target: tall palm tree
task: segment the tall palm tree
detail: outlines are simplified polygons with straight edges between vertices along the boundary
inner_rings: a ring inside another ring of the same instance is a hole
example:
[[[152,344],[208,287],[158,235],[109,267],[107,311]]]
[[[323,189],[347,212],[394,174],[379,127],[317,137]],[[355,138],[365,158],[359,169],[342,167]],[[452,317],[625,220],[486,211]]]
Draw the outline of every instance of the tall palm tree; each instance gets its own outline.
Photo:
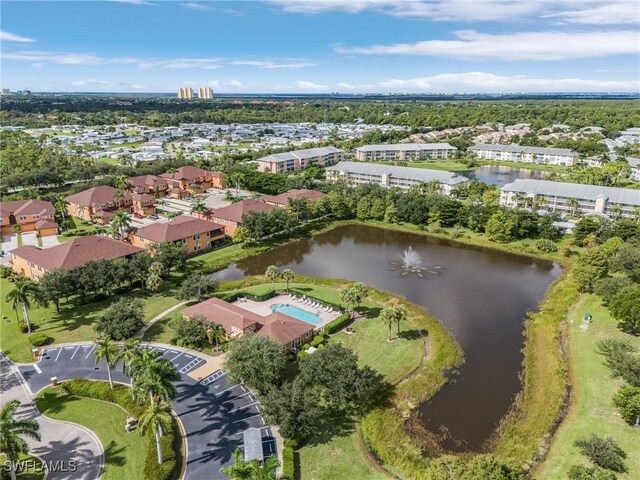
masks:
[[[15,283],[12,290],[7,293],[5,300],[12,305],[12,308],[16,311],[16,315],[18,318],[18,306],[21,305],[24,320],[26,324],[28,333],[31,333],[31,327],[28,309],[31,307],[31,302],[34,301],[41,303],[40,288],[35,282],[27,279],[15,281]]]
[[[573,216],[575,216],[579,205],[577,198],[573,197],[572,197],[568,199],[567,204],[569,208],[572,215]]]
[[[249,465],[245,463],[242,459],[242,453],[240,449],[236,449],[234,453],[234,464],[228,467],[221,468],[220,471],[223,474],[229,476],[233,480],[249,480],[251,477],[251,470]]]
[[[289,284],[291,280],[293,280],[294,276],[295,276],[294,272],[290,269],[284,269],[281,273],[280,275],[282,279],[286,281],[286,289],[288,293],[289,291]]]
[[[5,405],[0,412],[0,451],[5,453],[10,463],[10,475],[12,480],[16,480],[15,462],[17,462],[19,454],[24,454],[28,452],[28,446],[23,436],[40,441],[39,425],[35,419],[31,418],[16,419],[15,413],[20,404],[19,400],[12,400]]]
[[[59,196],[54,199],[54,206],[55,208],[61,216],[62,217],[63,225],[66,223],[66,219],[65,214],[68,203],[64,196]]]
[[[209,325],[206,332],[208,340],[210,344],[216,351],[218,350],[220,341],[226,337],[226,333],[223,326],[219,324],[214,324]]]
[[[135,361],[140,353],[138,348],[140,340],[136,337],[125,340],[122,344],[123,373],[129,377],[130,377],[130,385],[132,398],[135,398],[133,382]]]
[[[395,319],[397,326],[397,334],[399,337],[400,333],[400,323],[406,320],[407,316],[405,308],[401,306],[397,306],[399,307],[395,307]]]
[[[198,198],[192,205],[190,213],[196,213],[204,215],[208,212],[208,209],[204,202],[201,198]]]
[[[100,339],[95,342],[97,347],[95,351],[95,363],[97,364],[101,359],[105,360],[107,367],[108,377],[111,389],[113,389],[113,383],[111,374],[111,370],[115,367],[122,355],[122,351],[117,343],[108,338]]]
[[[615,204],[610,208],[610,212],[613,217],[615,220],[619,220],[622,215],[623,210],[621,205],[619,204]]]
[[[266,269],[265,274],[266,278],[270,281],[271,281],[272,287],[273,289],[275,280],[277,280],[281,275],[281,273],[277,266],[273,265],[271,265]]]
[[[386,307],[381,311],[380,316],[381,321],[388,327],[388,336],[387,340],[390,341],[391,339],[391,333],[392,327],[396,319],[396,313],[394,307]]]
[[[124,237],[124,233],[130,228],[131,221],[127,213],[123,211],[118,211],[112,218],[111,222],[112,234],[114,238],[117,236],[121,239]]]
[[[150,429],[154,430],[156,442],[158,461],[159,465],[163,463],[163,458],[161,444],[161,438],[163,429],[168,431],[171,427],[172,418],[169,406],[164,402],[160,402],[156,403],[151,403],[140,417],[139,422],[140,430],[141,434],[146,434]]]
[[[125,175],[118,175],[114,181],[114,185],[117,190],[123,191],[123,192],[131,187],[131,184],[128,179]]]
[[[262,465],[256,459],[245,463],[242,459],[242,453],[238,448],[234,454],[234,464],[228,467],[221,468],[220,472],[228,476],[233,480],[277,480],[277,470],[279,466],[279,462],[275,456],[271,456],[265,459]]]
[[[175,398],[177,392],[173,382],[179,380],[180,376],[175,367],[168,359],[159,359],[160,356],[146,348],[141,350],[140,354],[133,364],[135,372],[134,377],[134,387],[138,394],[138,398],[142,398],[148,396],[151,404],[156,397],[167,402]]]
[[[239,189],[240,191],[240,183],[244,180],[245,176],[242,172],[236,171],[229,176],[229,182],[233,185],[235,185],[236,191],[236,196],[237,198],[240,194]]]

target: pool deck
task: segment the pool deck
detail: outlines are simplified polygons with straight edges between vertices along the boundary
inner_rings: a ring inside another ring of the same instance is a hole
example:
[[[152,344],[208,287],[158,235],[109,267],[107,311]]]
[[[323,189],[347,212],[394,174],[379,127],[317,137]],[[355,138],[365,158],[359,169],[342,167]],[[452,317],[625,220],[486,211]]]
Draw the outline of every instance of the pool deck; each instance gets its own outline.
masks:
[[[341,312],[328,312],[321,308],[315,308],[302,302],[301,300],[293,298],[287,295],[277,295],[265,301],[258,302],[248,299],[239,300],[233,303],[242,308],[263,316],[269,315],[273,313],[270,306],[278,304],[286,304],[295,306],[306,311],[317,315],[321,320],[319,324],[314,326],[314,329],[317,330],[321,328],[338,317]]]

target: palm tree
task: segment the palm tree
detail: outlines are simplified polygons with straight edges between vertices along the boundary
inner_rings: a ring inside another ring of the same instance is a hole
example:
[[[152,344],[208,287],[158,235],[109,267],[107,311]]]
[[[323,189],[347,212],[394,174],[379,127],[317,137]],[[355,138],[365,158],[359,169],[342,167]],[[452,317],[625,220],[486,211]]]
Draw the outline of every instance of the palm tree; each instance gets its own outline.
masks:
[[[401,306],[399,306],[395,308],[395,320],[397,324],[397,334],[399,337],[400,333],[400,323],[406,320],[406,316],[407,317],[405,308]]]
[[[40,293],[40,288],[33,281],[26,279],[16,281],[12,290],[7,293],[5,300],[12,305],[12,308],[16,311],[16,315],[18,318],[18,305],[21,305],[24,320],[26,324],[28,333],[31,333],[31,327],[28,310],[30,307],[33,300],[41,304]]]
[[[358,302],[357,296],[352,288],[346,288],[340,291],[340,296],[341,300],[344,304],[351,317],[355,309]]]
[[[28,446],[22,435],[40,441],[39,424],[35,419],[31,418],[16,419],[15,413],[20,404],[19,400],[12,400],[5,405],[0,412],[0,451],[5,453],[10,463],[10,475],[12,480],[16,480],[15,462],[17,462],[19,454],[24,454],[28,452]]]
[[[207,334],[207,338],[210,344],[216,351],[218,350],[220,341],[226,337],[226,333],[223,326],[215,323],[210,325],[207,329],[206,334]]]
[[[208,209],[203,200],[199,198],[192,205],[190,213],[197,213],[203,215],[207,214],[208,213]]]
[[[113,383],[111,373],[112,367],[113,369],[122,355],[122,351],[117,343],[108,338],[100,339],[95,342],[97,347],[95,353],[95,363],[97,364],[103,357],[107,366],[108,377],[111,389],[113,389]]]
[[[572,215],[573,216],[575,216],[579,205],[577,198],[573,197],[572,197],[568,199],[567,204],[569,208]]]
[[[289,282],[293,279],[295,275],[293,271],[290,269],[284,269],[281,273],[280,275],[282,279],[286,281],[286,289],[288,293],[289,291]]]
[[[131,187],[131,184],[128,179],[125,175],[120,175],[115,178],[114,184],[116,189],[123,192]]]
[[[68,203],[64,196],[59,196],[54,199],[54,206],[55,208],[61,216],[62,217],[63,225],[66,223],[66,219],[65,214]]]
[[[170,408],[165,402],[152,403],[147,408],[140,418],[139,421],[140,430],[141,434],[146,434],[150,429],[154,430],[156,442],[158,461],[159,465],[163,463],[163,458],[161,444],[161,433],[163,429],[168,431],[171,427],[172,420]]]
[[[141,341],[137,338],[131,338],[126,340],[122,343],[122,347],[123,373],[130,377],[130,385],[132,398],[135,398],[133,382],[135,361],[139,354],[138,346]]]
[[[265,274],[266,278],[271,281],[272,287],[273,289],[274,287],[274,283],[281,275],[281,273],[277,266],[273,265],[271,265],[266,269]]]
[[[236,189],[236,197],[239,197],[240,193],[239,191],[240,189],[240,184],[244,179],[245,175],[241,172],[238,171],[233,173],[229,176],[229,182],[234,185],[235,185]]]
[[[610,208],[610,212],[613,217],[615,220],[619,220],[622,215],[623,210],[621,205],[619,204],[615,204]]]
[[[228,467],[221,468],[220,471],[223,474],[229,476],[233,480],[249,480],[251,476],[250,466],[242,460],[242,454],[240,449],[236,449],[234,453],[234,464]]]
[[[382,310],[380,314],[380,318],[384,324],[388,327],[388,336],[387,340],[390,341],[391,339],[391,331],[393,324],[396,320],[396,315],[394,307],[387,307]]]
[[[132,366],[134,372],[134,387],[138,394],[139,399],[148,395],[152,404],[155,396],[168,402],[176,396],[177,392],[175,387],[172,382],[179,380],[180,376],[175,367],[168,359],[159,359],[161,352],[155,352],[145,348],[140,351],[140,355],[136,358]]]
[[[114,238],[117,236],[121,239],[124,237],[124,232],[130,228],[131,221],[128,214],[123,211],[118,211],[113,217],[111,221],[112,234]]]
[[[20,235],[22,230],[22,226],[19,224],[14,224],[12,227],[13,231],[18,235]]]

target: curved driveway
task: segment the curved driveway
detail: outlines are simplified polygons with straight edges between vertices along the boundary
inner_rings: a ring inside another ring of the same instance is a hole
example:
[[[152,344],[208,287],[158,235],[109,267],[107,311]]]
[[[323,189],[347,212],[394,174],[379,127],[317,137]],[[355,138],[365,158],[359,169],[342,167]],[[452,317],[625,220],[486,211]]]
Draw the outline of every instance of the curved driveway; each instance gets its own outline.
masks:
[[[31,453],[43,460],[48,467],[48,480],[94,480],[100,477],[104,462],[103,448],[97,437],[90,431],[76,424],[61,422],[47,418],[40,414],[32,403],[30,393],[27,388],[22,377],[14,366],[0,353],[0,386],[2,406],[12,400],[17,400],[22,402],[16,413],[20,416],[36,418],[40,426],[41,441],[26,439]]]
[[[243,432],[252,427],[259,427],[261,431],[265,456],[275,453],[275,443],[270,426],[266,426],[260,412],[258,402],[244,386],[231,383],[226,374],[219,370],[201,379],[193,379],[187,374],[205,365],[207,360],[205,355],[198,355],[194,352],[162,345],[151,345],[152,349],[162,351],[162,357],[171,361],[181,374],[181,378],[176,384],[178,395],[171,405],[180,420],[186,435],[186,453],[185,478],[189,480],[223,480],[225,476],[219,473],[220,468],[233,463],[233,453],[238,448],[243,449]],[[32,392],[36,392],[49,385],[51,377],[56,376],[59,381],[74,378],[108,380],[105,361],[95,364],[94,355],[95,344],[79,344],[45,349],[39,362],[31,365],[22,365],[18,367]],[[129,379],[125,377],[119,364],[112,373],[114,381],[129,383]]]

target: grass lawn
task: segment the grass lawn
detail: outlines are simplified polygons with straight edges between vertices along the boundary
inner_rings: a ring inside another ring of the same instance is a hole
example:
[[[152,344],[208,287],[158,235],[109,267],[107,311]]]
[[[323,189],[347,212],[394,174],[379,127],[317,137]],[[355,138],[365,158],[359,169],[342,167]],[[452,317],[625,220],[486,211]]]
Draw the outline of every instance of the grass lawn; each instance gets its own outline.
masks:
[[[119,296],[115,295],[108,299],[85,305],[61,302],[61,312],[57,313],[53,304],[46,308],[40,308],[33,306],[29,310],[30,318],[34,332],[42,332],[52,338],[54,343],[60,343],[78,341],[90,341],[94,339],[96,334],[92,327],[93,323],[110,304],[122,296],[142,298],[144,305],[144,312],[146,322],[180,301],[173,296],[173,284],[168,283],[163,290],[152,296],[145,296],[138,290]],[[0,305],[2,312],[0,343],[0,349],[6,353],[14,362],[24,363],[33,361],[31,353],[32,347],[28,340],[28,334],[21,333],[19,329],[21,324],[16,318],[16,313],[5,300],[6,293],[12,288],[11,283],[6,279],[0,279]]]
[[[124,428],[128,414],[118,406],[110,403],[92,399],[58,394],[58,390],[50,387],[41,392],[35,400],[37,408],[45,415],[54,419],[76,423],[85,427],[94,432],[100,440],[105,451],[105,462],[104,473],[101,478],[105,480],[112,480],[142,478],[146,454],[148,446],[146,438],[138,431],[126,432]]]
[[[33,462],[34,463],[24,464],[27,465],[26,469],[20,472],[16,475],[17,480],[40,480],[44,478],[44,470],[40,470],[36,465],[41,465],[40,460],[37,458],[27,454],[28,455],[20,454],[19,457],[19,461]],[[5,453],[0,453],[0,468],[4,469],[6,460],[7,461]],[[7,478],[9,478],[8,473],[7,474]]]
[[[466,164],[455,159],[442,159],[438,160],[429,160],[407,161],[407,166],[416,168],[420,168],[438,170],[442,170],[455,172],[460,171],[469,171],[474,170],[474,167],[468,167]],[[398,162],[374,162],[388,165],[392,165]]]
[[[611,401],[613,395],[623,383],[620,379],[613,379],[608,368],[603,365],[603,357],[597,353],[597,344],[600,340],[608,338],[626,338],[640,348],[640,338],[628,335],[618,330],[615,321],[597,297],[593,295],[584,295],[570,312],[568,329],[571,358],[571,382],[573,386],[573,396],[569,413],[557,432],[546,460],[536,472],[536,478],[564,480],[570,467],[577,464],[589,464],[574,445],[575,440],[586,437],[592,433],[603,436],[607,435],[613,437],[628,456],[626,462],[629,472],[625,474],[617,474],[620,479],[640,478],[640,430],[629,426],[623,422]],[[585,333],[579,329],[585,312],[590,312],[593,316],[593,322]]]
[[[175,330],[170,325],[172,321],[182,317],[182,313],[183,308],[187,308],[186,304],[184,307],[172,312],[156,322],[144,333],[143,340],[146,341],[169,344],[175,335]]]

